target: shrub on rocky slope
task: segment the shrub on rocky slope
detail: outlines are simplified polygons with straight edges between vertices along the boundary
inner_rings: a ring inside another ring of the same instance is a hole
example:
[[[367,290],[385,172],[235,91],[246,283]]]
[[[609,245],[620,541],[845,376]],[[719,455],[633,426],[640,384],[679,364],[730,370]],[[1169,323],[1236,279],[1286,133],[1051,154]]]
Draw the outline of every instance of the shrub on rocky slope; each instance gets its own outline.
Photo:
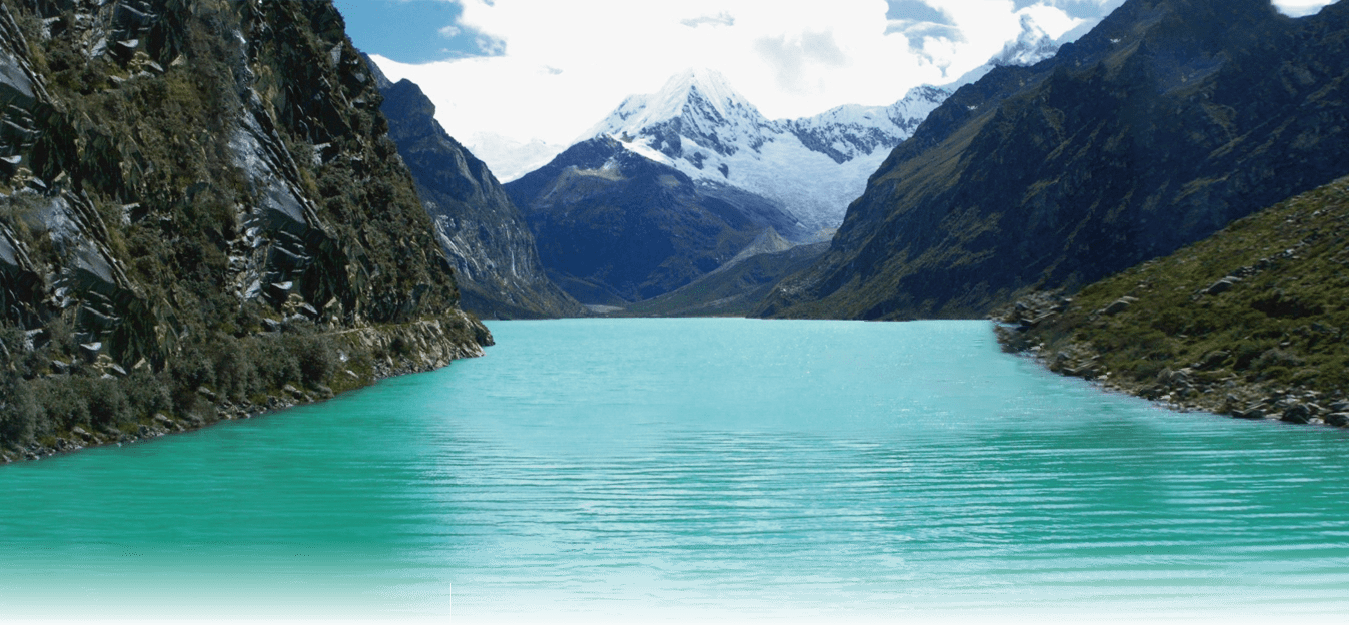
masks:
[[[429,368],[479,351],[491,338],[481,325],[458,309],[456,281],[379,113],[380,96],[367,69],[344,35],[342,19],[329,2],[240,2],[228,0],[37,0],[0,3],[0,296],[0,456],[4,459],[173,430],[321,397],[395,371]]]
[[[1071,298],[1043,294],[1024,300],[1004,315],[1003,341],[1012,350],[1032,352],[1060,373],[1101,380],[1128,392],[1186,407],[1250,418],[1275,418],[1302,423],[1319,421],[1342,426],[1349,422],[1349,341],[1349,178],[1343,178],[1236,222],[1207,239],[1087,286]]]

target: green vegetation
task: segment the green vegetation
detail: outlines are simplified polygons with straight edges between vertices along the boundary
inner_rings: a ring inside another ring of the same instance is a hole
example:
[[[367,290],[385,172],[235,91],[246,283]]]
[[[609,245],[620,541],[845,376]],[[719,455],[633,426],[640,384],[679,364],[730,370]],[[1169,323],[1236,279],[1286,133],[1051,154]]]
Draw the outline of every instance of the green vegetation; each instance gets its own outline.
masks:
[[[1112,385],[1143,395],[1219,412],[1245,414],[1264,397],[1289,394],[1326,400],[1343,397],[1349,386],[1349,299],[1349,178],[1343,178],[1234,223],[1213,236],[1164,258],[1152,260],[1086,287],[1069,301],[1040,297],[1023,302],[1007,319],[1022,325],[1020,331],[1005,331],[1005,342],[1014,349],[1036,351],[1057,371],[1092,378],[1106,378]]]
[[[98,5],[44,1],[0,5],[0,41],[39,86],[36,98],[16,98],[10,85],[0,85],[7,162],[19,164],[0,173],[0,452],[4,458],[180,429],[328,396],[390,374],[439,366],[491,342],[485,328],[457,309],[458,289],[378,109],[380,97],[331,3],[163,2],[145,16],[114,1]],[[107,52],[90,51],[104,39]]]

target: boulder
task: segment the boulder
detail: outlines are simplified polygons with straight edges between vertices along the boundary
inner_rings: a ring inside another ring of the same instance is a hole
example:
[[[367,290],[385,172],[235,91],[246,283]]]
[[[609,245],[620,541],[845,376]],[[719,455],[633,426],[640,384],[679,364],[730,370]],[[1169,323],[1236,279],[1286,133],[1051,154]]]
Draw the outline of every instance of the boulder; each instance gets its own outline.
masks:
[[[1133,303],[1137,301],[1137,297],[1125,296],[1114,301],[1103,309],[1102,313],[1108,316],[1113,316],[1129,308]]]
[[[1310,421],[1312,414],[1306,405],[1300,404],[1294,404],[1285,409],[1280,420],[1291,423],[1306,424]]]
[[[1235,276],[1227,276],[1211,284],[1201,292],[1206,295],[1218,295],[1231,289],[1235,283],[1242,279]]]

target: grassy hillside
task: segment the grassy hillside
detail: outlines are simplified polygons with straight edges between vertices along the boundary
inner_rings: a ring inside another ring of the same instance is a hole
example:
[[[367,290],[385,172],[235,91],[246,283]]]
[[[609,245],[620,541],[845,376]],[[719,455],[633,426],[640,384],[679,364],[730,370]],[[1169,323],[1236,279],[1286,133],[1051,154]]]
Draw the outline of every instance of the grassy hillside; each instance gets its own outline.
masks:
[[[1213,236],[1166,257],[1150,261],[1086,287],[1070,299],[1042,295],[1022,302],[1004,318],[1013,325],[1001,331],[1007,347],[1036,354],[1057,372],[1094,379],[1135,394],[1191,408],[1250,418],[1277,418],[1294,422],[1346,423],[1345,389],[1349,387],[1349,298],[1349,176],[1235,222]]]

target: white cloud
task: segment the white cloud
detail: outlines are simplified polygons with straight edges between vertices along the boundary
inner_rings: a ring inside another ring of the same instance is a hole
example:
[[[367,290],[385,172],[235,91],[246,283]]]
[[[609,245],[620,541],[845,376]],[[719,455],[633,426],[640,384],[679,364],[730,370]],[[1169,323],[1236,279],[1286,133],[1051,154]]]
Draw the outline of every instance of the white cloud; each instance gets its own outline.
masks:
[[[714,16],[708,15],[682,20],[680,23],[686,26],[695,28],[707,25],[711,25],[734,26],[734,18],[728,13],[723,11]]]
[[[1317,13],[1322,8],[1327,5],[1334,3],[1336,0],[1277,0],[1273,3],[1280,11],[1287,15],[1294,17],[1300,17]]]
[[[481,48],[498,56],[467,58],[420,65],[400,64],[374,55],[383,70],[392,79],[408,78],[419,84],[437,106],[437,118],[450,134],[466,139],[487,132],[522,143],[568,144],[619,104],[627,95],[656,92],[670,75],[690,67],[708,67],[719,71],[770,119],[811,115],[844,103],[877,105],[893,103],[914,85],[947,83],[983,63],[1019,34],[1021,15],[1031,15],[1052,37],[1078,31],[1124,0],[920,0],[946,17],[946,24],[888,21],[886,0],[681,0],[677,2],[636,2],[629,0],[457,0],[464,10],[454,28],[479,35]],[[1283,5],[1308,4],[1316,0],[1279,0]]]
[[[450,133],[465,136],[488,130],[524,142],[537,138],[553,143],[570,141],[631,94],[656,91],[670,75],[689,67],[717,68],[770,118],[809,115],[846,102],[885,104],[898,99],[910,86],[942,79],[940,69],[910,52],[904,34],[886,34],[886,3],[882,0],[781,1],[767,4],[758,0],[686,0],[676,3],[632,2],[628,0],[574,0],[567,2],[536,0],[465,0],[458,26],[498,42],[484,47],[502,54],[497,57],[464,59],[414,66],[378,60],[391,79],[408,78],[420,84],[438,106],[438,118]]]

